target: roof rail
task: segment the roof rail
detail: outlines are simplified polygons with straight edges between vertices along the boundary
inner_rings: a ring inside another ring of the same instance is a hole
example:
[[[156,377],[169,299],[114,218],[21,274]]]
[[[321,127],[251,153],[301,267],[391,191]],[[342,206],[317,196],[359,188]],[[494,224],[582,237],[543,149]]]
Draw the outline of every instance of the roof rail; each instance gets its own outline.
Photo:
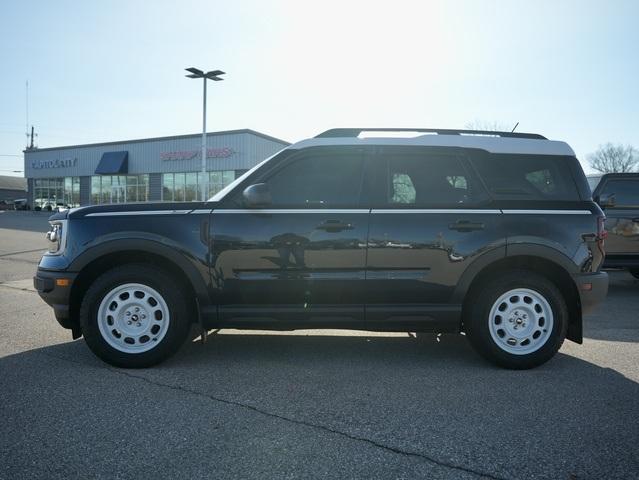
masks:
[[[415,128],[334,128],[318,134],[315,138],[357,137],[363,132],[420,132],[441,135],[487,135],[508,138],[536,139],[545,140],[548,139],[540,134],[507,132],[480,130],[435,129]]]

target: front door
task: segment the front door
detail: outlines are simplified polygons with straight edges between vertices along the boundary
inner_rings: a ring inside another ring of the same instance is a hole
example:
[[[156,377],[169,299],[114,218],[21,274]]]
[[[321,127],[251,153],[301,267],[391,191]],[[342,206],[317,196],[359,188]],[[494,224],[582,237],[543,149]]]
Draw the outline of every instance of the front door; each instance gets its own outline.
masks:
[[[283,328],[297,328],[316,326],[352,326],[363,322],[364,301],[363,294],[369,210],[361,207],[360,199],[363,171],[363,157],[357,148],[311,148],[293,155],[269,170],[250,179],[250,184],[267,183],[273,202],[265,208],[246,208],[242,206],[241,192],[230,192],[234,201],[214,210],[211,225],[212,252],[211,273],[218,303],[218,318],[222,325],[251,326],[275,322]]]
[[[485,208],[487,196],[461,154],[430,147],[385,147],[377,151],[371,163],[378,172],[369,187],[374,191],[373,195],[368,245],[366,318],[370,329],[404,329],[449,331],[457,328],[461,305],[452,304],[452,296],[458,281],[469,264],[489,246],[500,242],[498,224],[501,211]]]

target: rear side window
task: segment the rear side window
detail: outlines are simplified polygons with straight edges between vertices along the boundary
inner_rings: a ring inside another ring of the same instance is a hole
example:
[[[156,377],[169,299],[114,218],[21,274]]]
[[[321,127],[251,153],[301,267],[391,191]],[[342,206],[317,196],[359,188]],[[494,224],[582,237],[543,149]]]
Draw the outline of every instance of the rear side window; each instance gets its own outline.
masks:
[[[601,193],[609,195],[614,195],[615,205],[617,207],[639,207],[639,180],[618,180],[609,180],[605,185]]]
[[[580,201],[579,195],[568,165],[563,157],[532,155],[493,154],[478,156],[472,160],[492,196],[497,199],[522,200],[561,200]]]
[[[486,198],[476,180],[472,179],[458,156],[445,154],[387,152],[379,155],[374,163],[380,168],[385,168],[385,197],[382,202],[386,205],[397,207],[426,207],[466,205],[474,204]]]

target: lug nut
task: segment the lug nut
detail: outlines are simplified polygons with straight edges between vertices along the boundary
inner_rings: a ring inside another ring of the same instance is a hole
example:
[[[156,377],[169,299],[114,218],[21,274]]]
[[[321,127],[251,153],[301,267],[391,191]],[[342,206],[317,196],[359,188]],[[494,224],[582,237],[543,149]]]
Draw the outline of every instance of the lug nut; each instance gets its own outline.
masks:
[[[137,322],[137,326],[140,327],[141,325],[141,323],[139,322]]]
[[[128,322],[127,320],[127,324],[130,325],[133,323],[129,320]]]

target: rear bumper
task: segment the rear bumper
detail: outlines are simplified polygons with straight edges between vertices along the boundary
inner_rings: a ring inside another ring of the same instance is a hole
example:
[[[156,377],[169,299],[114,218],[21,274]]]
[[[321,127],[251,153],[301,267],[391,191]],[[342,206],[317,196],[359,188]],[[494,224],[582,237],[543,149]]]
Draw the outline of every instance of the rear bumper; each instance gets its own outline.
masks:
[[[34,287],[42,299],[53,308],[56,319],[62,327],[69,329],[73,329],[77,327],[76,319],[73,319],[70,310],[71,289],[77,275],[76,273],[50,271],[39,269],[33,279]],[[59,280],[68,280],[66,285]]]
[[[607,294],[609,281],[607,272],[599,272],[597,273],[580,274],[572,276],[574,280],[579,292],[582,310],[582,314],[586,314],[593,310],[595,306],[596,306],[604,300]]]

